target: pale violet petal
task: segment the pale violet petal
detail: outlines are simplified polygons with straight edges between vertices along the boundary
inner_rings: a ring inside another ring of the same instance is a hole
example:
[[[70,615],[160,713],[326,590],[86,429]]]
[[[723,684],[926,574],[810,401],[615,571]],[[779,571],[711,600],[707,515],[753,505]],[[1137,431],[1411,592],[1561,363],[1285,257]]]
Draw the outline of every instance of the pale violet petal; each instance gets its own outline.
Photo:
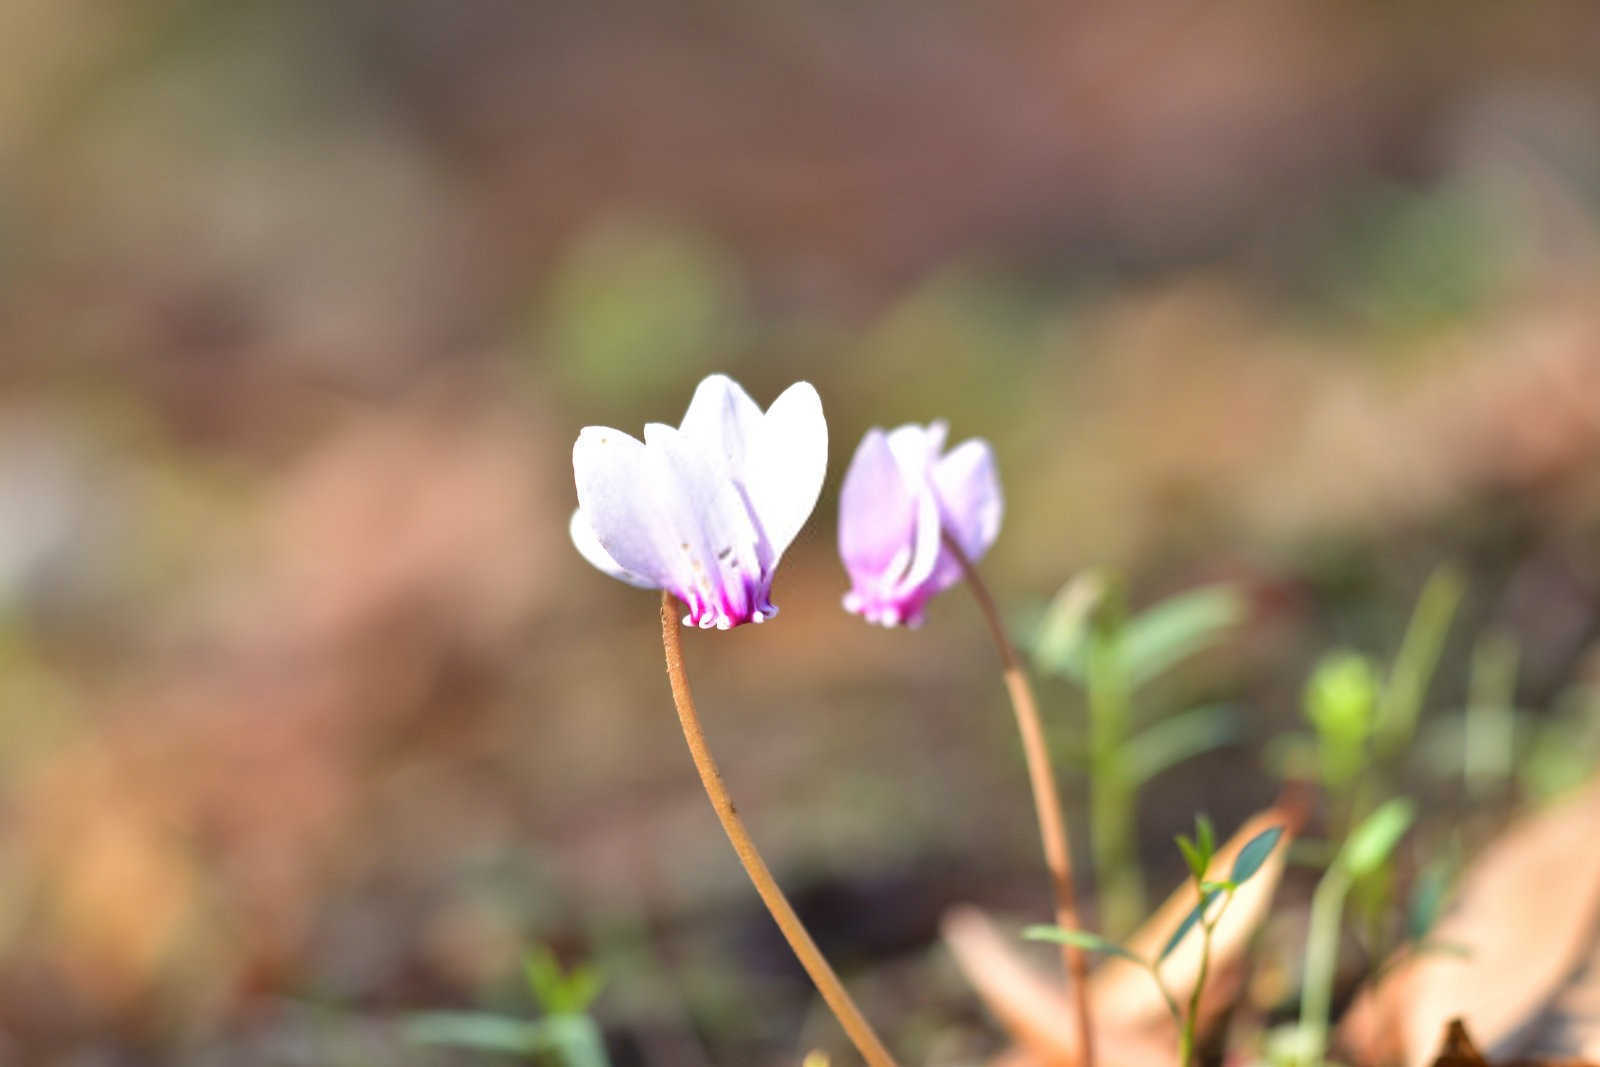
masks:
[[[888,443],[908,482],[915,484],[924,480],[931,470],[942,448],[947,432],[947,424],[942,420],[937,420],[926,426],[915,424],[906,424],[896,428],[887,434]]]
[[[853,456],[840,488],[838,543],[841,558],[855,583],[879,582],[894,562],[912,544],[917,512],[917,497],[911,492],[888,445],[886,433],[875,427],[864,436]],[[902,574],[910,559],[901,559],[897,571]]]
[[[774,401],[760,421],[757,432],[749,438],[742,470],[735,473],[742,481],[771,553],[764,563],[770,569],[795,538],[814,510],[826,473],[828,450],[827,426],[818,392],[809,383],[801,382],[790,386]]]
[[[962,443],[936,463],[932,475],[945,527],[970,560],[976,562],[987,552],[999,535],[1004,507],[994,454],[990,445],[982,439],[972,439]]]
[[[642,588],[659,588],[659,583],[628,571],[614,560],[595,535],[588,519],[581,509],[575,509],[569,523],[569,534],[579,553],[593,566],[612,577],[631,585]]]
[[[910,564],[900,583],[903,592],[909,592],[927,581],[933,574],[943,549],[941,538],[942,527],[937,501],[931,491],[925,488],[918,496],[914,548]]]
[[[708,455],[718,459],[735,478],[744,468],[749,447],[761,432],[762,410],[737,382],[723,374],[713,374],[703,379],[697,387],[679,427],[682,433],[698,444]]]

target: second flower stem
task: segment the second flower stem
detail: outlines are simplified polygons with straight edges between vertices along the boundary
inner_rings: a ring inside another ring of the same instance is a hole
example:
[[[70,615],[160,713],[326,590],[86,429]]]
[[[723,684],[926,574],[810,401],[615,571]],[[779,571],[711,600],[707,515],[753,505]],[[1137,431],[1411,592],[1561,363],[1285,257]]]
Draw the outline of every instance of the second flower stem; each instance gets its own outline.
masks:
[[[810,936],[756,848],[731,799],[719,769],[707,746],[683,664],[677,611],[671,593],[662,592],[661,621],[667,672],[681,727],[703,785],[722,826],[748,876],[803,967],[869,1067],[898,1067]]]
[[[990,630],[1001,660],[1004,680],[1015,713],[1032,790],[1046,863],[1051,875],[1057,925],[1068,930],[1081,930],[1066,825],[1035,696],[1021,661],[1006,632],[1001,616],[977,569],[958,544],[946,533],[943,541],[960,566]],[[1075,946],[1062,945],[1065,962],[1070,978],[1080,1037],[1082,1067],[1094,1066],[1094,1046],[1088,983],[1088,963],[1084,952]]]

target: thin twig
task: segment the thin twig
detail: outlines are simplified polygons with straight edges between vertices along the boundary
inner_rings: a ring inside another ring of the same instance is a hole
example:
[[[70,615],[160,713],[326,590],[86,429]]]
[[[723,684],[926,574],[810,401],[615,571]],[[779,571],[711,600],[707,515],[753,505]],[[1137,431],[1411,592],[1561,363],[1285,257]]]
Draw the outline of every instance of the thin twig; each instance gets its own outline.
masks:
[[[717,765],[706,744],[683,663],[679,632],[678,613],[671,594],[663,591],[661,603],[662,632],[668,678],[682,729],[701,781],[724,830],[754,886],[791,947],[835,1016],[870,1067],[898,1067],[813,941],[767,867],[736,810]]]
[[[1047,866],[1051,875],[1057,923],[1062,929],[1080,929],[1067,829],[1032,687],[991,596],[973,563],[947,531],[943,536],[945,546],[956,559],[991,631],[1002,665],[1003,675],[1021,736]],[[1088,965],[1085,953],[1074,945],[1061,946],[1073,989],[1073,1000],[1079,1026],[1082,1067],[1094,1066],[1094,1049],[1088,981]]]

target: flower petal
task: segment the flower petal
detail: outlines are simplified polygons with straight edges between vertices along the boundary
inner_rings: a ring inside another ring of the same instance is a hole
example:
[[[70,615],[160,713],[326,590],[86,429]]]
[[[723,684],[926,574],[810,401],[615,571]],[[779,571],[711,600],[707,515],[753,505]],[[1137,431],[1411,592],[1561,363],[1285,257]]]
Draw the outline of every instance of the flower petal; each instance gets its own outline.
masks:
[[[680,549],[671,491],[674,479],[661,456],[628,434],[608,427],[586,427],[580,432],[572,454],[579,507],[600,547],[618,568],[658,587],[676,590],[692,575]]]
[[[925,490],[919,494],[914,544],[911,561],[899,584],[903,595],[910,596],[915,589],[926,584],[933,575],[944,549],[941,539],[941,520],[937,502],[932,492]],[[926,595],[937,592],[940,587],[927,590]]]
[[[874,428],[864,436],[853,456],[840,489],[838,542],[841,559],[857,585],[878,580],[913,539],[918,504],[902,475],[883,430]],[[906,561],[897,568],[903,572]]]
[[[892,435],[875,428],[863,438],[848,470],[840,499],[840,551],[853,585],[845,600],[845,609],[861,614],[867,621],[891,625],[920,622],[924,603],[934,590],[928,584],[942,556],[938,502],[925,478],[907,479],[905,465],[895,453]],[[918,426],[915,435],[902,434],[902,439],[911,449],[912,466],[921,461],[916,451],[925,447],[927,434]]]
[[[760,435],[763,418],[761,409],[737,382],[725,375],[713,374],[703,379],[697,387],[679,427],[681,432],[704,449],[707,455],[720,459],[735,478],[742,472],[751,443]]]
[[[735,473],[742,481],[771,553],[763,564],[770,570],[809,518],[817,502],[826,473],[828,445],[827,425],[816,389],[802,381],[789,387],[773,402],[761,420],[757,433],[748,439],[743,470]]]
[[[1003,517],[1003,499],[993,450],[987,441],[975,438],[964,442],[936,462],[932,474],[932,480],[939,499],[942,520],[946,529],[970,560],[975,562],[981,559],[997,538]]]
[[[770,604],[770,570],[762,565],[763,535],[754,522],[740,488],[728,477],[723,465],[696,440],[666,424],[648,424],[645,432],[646,450],[661,456],[671,497],[670,518],[680,554],[688,569],[684,586],[673,589],[690,604],[690,615],[699,625],[725,628],[775,613]]]
[[[574,511],[569,524],[569,533],[576,548],[585,559],[598,569],[612,577],[634,586],[642,588],[659,588],[659,583],[631,572],[615,561],[598,540],[587,517],[581,508]]]
[[[928,475],[942,450],[947,433],[947,423],[942,420],[936,420],[926,426],[915,424],[905,424],[887,433],[889,446],[901,468],[907,482],[914,485],[922,483]]]

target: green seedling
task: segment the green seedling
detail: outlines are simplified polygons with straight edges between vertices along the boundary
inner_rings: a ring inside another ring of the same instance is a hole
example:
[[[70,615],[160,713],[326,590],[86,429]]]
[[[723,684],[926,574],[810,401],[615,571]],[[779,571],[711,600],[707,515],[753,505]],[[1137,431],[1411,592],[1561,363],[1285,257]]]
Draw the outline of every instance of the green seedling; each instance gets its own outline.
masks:
[[[1033,655],[1043,671],[1072,681],[1087,692],[1088,741],[1084,755],[1088,773],[1092,855],[1103,923],[1114,934],[1129,931],[1146,910],[1145,888],[1136,853],[1136,800],[1140,787],[1176,764],[1231,741],[1236,731],[1231,710],[1217,706],[1196,707],[1139,728],[1137,709],[1146,688],[1186,659],[1215,644],[1246,617],[1247,605],[1242,595],[1229,586],[1209,586],[1179,594],[1128,618],[1118,584],[1101,572],[1089,572],[1068,583],[1056,597],[1034,635]]]
[[[427,1012],[409,1017],[403,1031],[408,1041],[524,1058],[530,1062],[555,1062],[567,1067],[610,1067],[600,1030],[587,1011],[603,986],[598,972],[584,964],[564,972],[552,952],[540,944],[525,954],[523,972],[528,994],[544,1013],[542,1018],[528,1019],[485,1012]]]
[[[1212,939],[1214,931],[1239,888],[1258,873],[1280,841],[1284,829],[1272,827],[1251,838],[1237,854],[1225,880],[1217,881],[1207,877],[1215,857],[1215,835],[1209,819],[1198,815],[1194,837],[1179,835],[1177,842],[1196,890],[1197,902],[1172,933],[1154,959],[1144,957],[1114,941],[1086,931],[1064,929],[1051,925],[1030,926],[1022,935],[1030,940],[1067,944],[1089,951],[1126,959],[1150,973],[1180,1034],[1179,1067],[1193,1067],[1197,1053],[1196,1041],[1199,1011],[1209,971]],[[1197,927],[1201,932],[1201,953],[1198,973],[1184,1008],[1162,977],[1161,966]]]

